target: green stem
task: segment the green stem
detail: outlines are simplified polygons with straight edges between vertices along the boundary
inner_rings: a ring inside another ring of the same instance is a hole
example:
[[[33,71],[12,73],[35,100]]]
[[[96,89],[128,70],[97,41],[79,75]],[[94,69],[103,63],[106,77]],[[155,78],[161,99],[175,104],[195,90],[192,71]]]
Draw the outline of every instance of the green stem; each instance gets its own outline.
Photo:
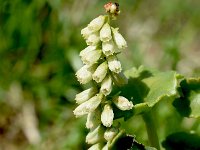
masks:
[[[145,122],[148,135],[148,140],[149,138],[150,145],[156,148],[158,149],[156,150],[160,150],[160,147],[158,138],[156,128],[152,115],[151,111],[148,112],[142,115],[144,122]]]

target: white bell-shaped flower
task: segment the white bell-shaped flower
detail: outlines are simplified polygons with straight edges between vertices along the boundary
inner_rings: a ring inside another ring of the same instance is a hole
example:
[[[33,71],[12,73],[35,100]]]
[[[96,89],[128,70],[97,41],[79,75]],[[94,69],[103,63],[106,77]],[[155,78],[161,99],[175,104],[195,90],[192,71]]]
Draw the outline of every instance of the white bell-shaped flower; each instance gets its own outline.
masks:
[[[102,49],[103,53],[107,56],[113,55],[115,52],[115,46],[113,40],[111,39],[110,41],[106,42],[102,42]]]
[[[86,40],[87,45],[89,45],[93,46],[97,45],[100,41],[99,33],[97,32],[93,32],[95,33],[90,34]]]
[[[116,106],[121,110],[126,111],[124,110],[129,110],[133,108],[133,103],[124,97],[122,96],[118,96],[114,98],[113,101]]]
[[[112,90],[112,79],[110,75],[108,75],[108,77],[107,75],[103,81],[102,80],[100,91],[102,93],[106,96],[110,94]]]
[[[88,55],[88,53],[94,50],[96,50],[97,46],[89,46],[87,47],[80,52],[79,56],[82,57],[85,55]]]
[[[87,101],[81,104],[73,111],[76,117],[80,117],[81,116],[89,113],[94,111],[99,105],[101,102],[103,98],[103,94],[97,94],[97,95],[91,98]]]
[[[113,37],[115,42],[119,49],[126,48],[127,46],[127,44],[125,40],[122,35],[118,32],[118,28],[112,28]]]
[[[108,69],[108,65],[106,61],[104,62],[98,66],[93,75],[92,76],[93,80],[94,80],[98,83],[102,82],[102,81],[105,77],[107,73]]]
[[[76,102],[76,103],[80,104],[88,100],[96,94],[97,94],[98,91],[96,87],[92,87],[88,89],[81,92],[82,93],[77,94],[75,98]]]
[[[103,139],[104,131],[104,127],[100,125],[98,127],[93,130],[92,130],[87,134],[86,138],[86,142],[89,144],[95,144],[102,140]]]
[[[84,39],[86,39],[94,32],[92,30],[87,27],[83,28],[81,31],[81,35],[82,35]]]
[[[94,32],[100,30],[103,25],[105,21],[106,16],[100,15],[100,16],[94,19],[88,24],[88,28]]]
[[[111,30],[111,28],[109,24],[107,22],[106,25],[105,23],[100,31],[100,40],[103,42],[107,42],[112,39]]]
[[[115,127],[110,127],[112,128],[109,128],[105,131],[104,136],[104,138],[108,141],[114,140],[112,139],[118,134],[119,130],[119,129]]]
[[[84,65],[83,67],[79,69],[76,73],[77,80],[82,84],[85,84],[92,80],[92,75],[96,67],[94,66]]]
[[[100,58],[102,54],[102,51],[100,50],[93,50],[89,52],[84,54],[83,56],[82,54],[81,60],[82,60],[84,64],[89,65],[91,65],[97,62]]]
[[[101,120],[103,125],[107,127],[111,127],[112,123],[113,125],[113,121],[114,115],[113,110],[110,104],[105,104],[107,105],[104,105],[103,111],[101,115]]]
[[[109,68],[112,72],[119,73],[123,70],[122,69],[120,61],[118,61],[117,57],[114,55],[110,55],[112,56],[107,57],[108,65]]]
[[[101,122],[101,110],[99,107],[92,112],[88,114],[86,124],[86,128],[91,129],[93,129],[97,127]]]

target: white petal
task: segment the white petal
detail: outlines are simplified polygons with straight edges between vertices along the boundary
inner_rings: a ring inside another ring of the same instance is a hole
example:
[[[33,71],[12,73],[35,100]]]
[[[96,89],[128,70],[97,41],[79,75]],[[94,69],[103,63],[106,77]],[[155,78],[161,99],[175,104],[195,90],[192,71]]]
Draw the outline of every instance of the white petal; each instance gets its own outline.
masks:
[[[118,32],[118,28],[112,28],[113,36],[115,42],[119,49],[126,48],[127,46],[127,44],[125,40],[122,35]]]
[[[76,103],[80,104],[88,100],[96,94],[97,94],[98,91],[96,87],[91,87],[93,88],[90,88],[81,92],[82,93],[77,94],[75,98],[76,102]]]
[[[73,111],[76,117],[80,117],[81,116],[89,113],[93,111],[98,107],[102,100],[103,96],[102,94],[97,94],[97,95],[93,97],[87,101],[81,104]]]
[[[84,64],[91,65],[97,62],[100,58],[102,54],[102,51],[100,50],[93,50],[89,52],[88,53],[83,55],[81,58],[81,60],[82,60]]]
[[[111,33],[111,29],[109,24],[107,22],[106,25],[105,23],[100,31],[100,40],[103,42],[107,42],[112,39]]]
[[[112,79],[110,75],[108,76],[103,80],[101,85],[100,92],[104,94],[106,96],[110,94],[112,90]]]
[[[125,110],[129,110],[133,108],[133,103],[124,97],[122,96],[118,96],[114,98],[113,101],[114,103],[119,109],[124,111]]]
[[[106,61],[104,62],[98,66],[93,75],[92,74],[93,81],[94,79],[97,83],[102,82],[102,81],[105,77],[107,73],[108,69],[108,65]]]
[[[86,142],[89,144],[95,144],[103,139],[104,129],[100,124],[97,128],[89,132],[87,136],[86,137]]]
[[[111,40],[107,42],[102,42],[102,49],[103,53],[107,56],[113,55],[115,51],[115,48],[113,40]]]
[[[106,104],[103,109],[103,111],[101,115],[101,120],[103,125],[107,127],[111,127],[111,126],[113,122],[114,115],[113,110],[110,104]]]
[[[93,31],[97,31],[100,30],[100,29],[103,25],[105,21],[105,16],[102,16],[102,15],[94,19],[89,23],[88,28]]]
[[[113,56],[110,56],[107,58],[108,62],[108,66],[111,71],[116,73],[120,73],[122,70],[120,61],[118,61],[117,57],[115,55],[111,55]]]

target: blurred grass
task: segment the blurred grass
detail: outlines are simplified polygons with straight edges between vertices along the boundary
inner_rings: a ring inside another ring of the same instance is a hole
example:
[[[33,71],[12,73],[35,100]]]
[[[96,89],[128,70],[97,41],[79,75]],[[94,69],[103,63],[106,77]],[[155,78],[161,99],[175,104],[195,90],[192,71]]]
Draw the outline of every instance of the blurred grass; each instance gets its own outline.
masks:
[[[85,149],[84,138],[87,131],[84,124],[85,119],[75,119],[72,112],[76,105],[73,100],[76,93],[80,92],[84,87],[80,86],[73,73],[82,65],[78,56],[79,51],[83,49],[86,45],[83,39],[80,35],[80,30],[88,24],[90,20],[99,15],[104,13],[103,6],[107,1],[103,0],[95,0],[91,1],[87,0],[12,0],[0,0],[0,97],[0,150],[33,149],[65,150],[68,149]],[[200,65],[199,61],[200,53],[200,17],[199,0],[171,0],[167,1],[163,0],[156,1],[148,0],[118,0],[121,10],[121,14],[118,20],[113,24],[120,27],[120,31],[127,40],[129,46],[120,57],[124,69],[128,69],[133,66],[138,66],[142,64],[162,70],[168,70],[172,69],[187,76],[200,76]],[[137,134],[140,140],[146,141],[146,138],[142,139],[142,135],[146,137],[143,131],[143,127],[136,124],[137,127],[129,130]]]

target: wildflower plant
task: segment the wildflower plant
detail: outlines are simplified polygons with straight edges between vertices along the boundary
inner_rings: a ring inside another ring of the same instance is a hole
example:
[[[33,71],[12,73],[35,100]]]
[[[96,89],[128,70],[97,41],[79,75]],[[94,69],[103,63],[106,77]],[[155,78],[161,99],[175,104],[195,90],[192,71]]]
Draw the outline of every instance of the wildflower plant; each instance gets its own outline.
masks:
[[[123,118],[126,120],[135,115],[142,115],[143,119],[146,124],[149,141],[149,145],[153,147],[145,146],[133,140],[133,143],[139,144],[144,149],[160,149],[160,145],[156,131],[154,119],[152,116],[152,108],[161,101],[165,99],[175,99],[173,104],[180,114],[183,110],[179,109],[182,105],[179,99],[185,99],[186,97],[183,92],[184,88],[193,87],[193,84],[198,85],[200,84],[199,79],[186,79],[181,75],[173,71],[165,72],[161,72],[146,68],[142,66],[138,68],[133,68],[122,73],[122,66],[117,56],[127,47],[127,42],[119,31],[119,28],[113,27],[111,24],[112,21],[117,19],[117,17],[120,13],[118,4],[110,2],[105,5],[104,6],[108,15],[101,15],[91,21],[86,27],[81,30],[81,34],[86,41],[87,47],[80,52],[80,57],[83,63],[83,65],[76,73],[77,80],[82,84],[90,83],[91,87],[76,95],[75,100],[78,105],[74,110],[74,114],[77,118],[87,114],[86,128],[88,128],[89,132],[86,137],[86,143],[91,144],[89,150],[112,149],[120,138],[126,136],[125,131],[120,125],[118,119]],[[198,100],[193,97],[189,99],[192,104],[191,107],[192,112],[188,116],[200,117],[200,112],[195,104],[199,104],[199,98]],[[194,91],[197,93],[196,89],[189,88],[189,91]]]

